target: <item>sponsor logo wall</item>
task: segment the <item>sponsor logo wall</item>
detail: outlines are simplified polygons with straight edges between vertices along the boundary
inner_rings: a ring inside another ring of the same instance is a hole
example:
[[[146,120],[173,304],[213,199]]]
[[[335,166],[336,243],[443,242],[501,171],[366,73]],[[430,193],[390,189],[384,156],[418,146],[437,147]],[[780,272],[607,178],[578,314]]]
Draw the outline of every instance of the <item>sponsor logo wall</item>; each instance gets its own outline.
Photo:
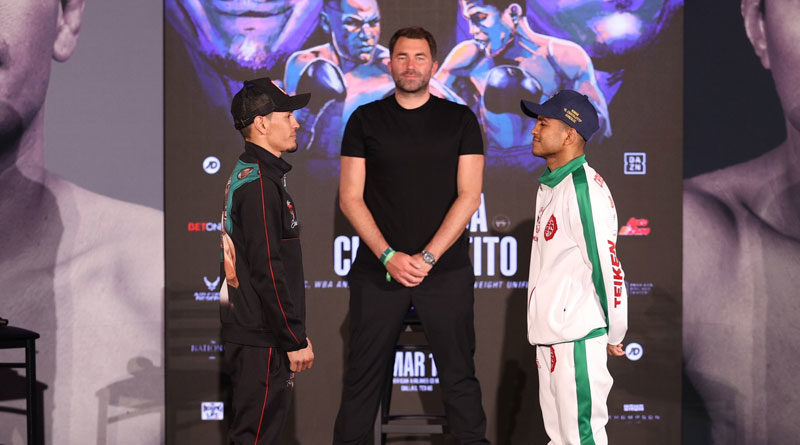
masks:
[[[515,75],[536,79],[534,91],[484,82],[477,90],[437,72],[433,82],[438,94],[473,108],[485,131],[487,161],[481,205],[466,227],[475,274],[476,361],[492,443],[525,443],[546,441],[538,406],[536,364],[533,350],[526,340],[525,304],[537,182],[544,163],[530,154],[530,130],[534,122],[520,115],[518,101],[523,97],[542,102],[560,88],[589,88],[605,125],[590,143],[587,158],[613,192],[620,225],[618,244],[612,248],[625,269],[630,301],[630,328],[626,341],[639,343],[638,358],[609,360],[615,384],[609,399],[609,435],[621,443],[676,443],[680,430],[680,344],[653,330],[680,330],[680,278],[680,202],[681,98],[681,63],[663,65],[662,60],[682,60],[682,1],[640,1],[660,13],[649,15],[635,5],[626,13],[648,23],[624,44],[604,43],[617,54],[612,58],[594,42],[582,41],[565,29],[535,16],[569,14],[568,5],[555,10],[549,1],[521,1],[531,32],[542,36],[574,41],[593,68],[585,81],[535,74],[506,59],[490,61]],[[259,30],[259,40],[240,42],[235,23],[217,19],[216,1],[167,0],[165,36],[165,115],[166,227],[167,443],[221,443],[226,424],[227,382],[221,371],[218,308],[221,215],[226,179],[244,145],[229,116],[230,99],[246,77],[271,76],[292,94],[299,84],[308,86],[313,99],[309,109],[296,114],[306,133],[299,134],[300,149],[284,158],[294,166],[287,179],[301,233],[306,283],[308,332],[318,357],[313,370],[298,375],[293,408],[285,435],[300,443],[329,443],[337,408],[347,334],[348,274],[361,240],[337,209],[339,137],[346,119],[356,106],[391,93],[391,80],[385,72],[373,80],[380,95],[366,94],[357,77],[329,59],[330,69],[341,74],[342,95],[325,96],[330,87],[306,78],[294,63],[331,42],[319,23],[322,1],[285,1],[294,7],[289,25]],[[377,1],[381,34],[371,63],[380,64],[391,34],[401,26],[422,25],[433,32],[439,45],[438,60],[442,63],[457,45],[483,45],[469,34],[469,19],[463,16],[458,2],[409,0],[403,2]],[[401,412],[440,412],[437,369],[430,350],[399,351],[394,355],[392,409]],[[538,236],[550,238],[567,222],[553,219],[537,229]],[[531,66],[553,68],[554,61],[530,56]],[[668,116],[657,129],[641,131],[648,121]],[[648,409],[630,413],[622,408],[632,400]],[[302,419],[316,418],[316,428],[301,428]],[[478,78],[495,79],[501,71],[477,73]],[[646,115],[640,111],[652,102],[661,105]],[[603,1],[582,0],[591,11]],[[195,25],[207,31],[200,40]],[[647,155],[659,162],[647,165]]]

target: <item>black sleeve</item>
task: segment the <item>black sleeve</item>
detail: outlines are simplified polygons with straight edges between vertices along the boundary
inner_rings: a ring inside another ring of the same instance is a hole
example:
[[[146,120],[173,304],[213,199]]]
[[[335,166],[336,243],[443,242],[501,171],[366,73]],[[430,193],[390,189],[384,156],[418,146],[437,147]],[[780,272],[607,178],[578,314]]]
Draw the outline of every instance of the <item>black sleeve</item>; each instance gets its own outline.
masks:
[[[363,129],[361,118],[362,107],[358,107],[351,115],[346,125],[342,140],[341,151],[341,156],[360,157],[366,157],[364,144]]]
[[[468,107],[463,106],[464,112],[464,116],[462,129],[462,133],[459,150],[459,155],[484,154],[484,146],[483,135],[477,119],[474,113],[468,108]]]
[[[267,321],[271,329],[275,334],[280,348],[286,351],[293,351],[305,348],[307,344],[301,304],[294,300],[299,297],[291,294],[286,271],[286,265],[280,253],[280,245],[283,231],[282,198],[275,184],[270,180],[253,181],[249,191],[243,195],[239,213],[245,237],[245,254],[250,270],[250,283],[258,295]]]

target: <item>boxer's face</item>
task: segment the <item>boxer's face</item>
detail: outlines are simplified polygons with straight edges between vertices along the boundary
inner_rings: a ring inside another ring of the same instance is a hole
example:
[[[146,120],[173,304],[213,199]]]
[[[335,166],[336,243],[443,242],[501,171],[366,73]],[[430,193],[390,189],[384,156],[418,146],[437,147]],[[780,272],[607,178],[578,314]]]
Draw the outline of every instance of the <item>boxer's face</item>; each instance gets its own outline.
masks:
[[[265,68],[269,70],[282,57],[299,49],[316,26],[321,8],[322,0],[170,0],[179,2],[181,10],[187,13],[195,31],[194,35],[197,40],[195,47],[218,69],[236,77],[236,70],[241,71],[243,76],[249,76],[255,71]]]
[[[0,0],[0,156],[31,122],[44,103],[49,77],[51,60],[54,53],[54,45],[58,29],[57,22],[60,0],[21,1],[17,0]]]
[[[380,16],[378,6],[375,0],[344,0],[336,4],[331,4],[325,7],[324,14],[328,22],[333,43],[339,55],[345,58],[362,63],[366,63],[372,60],[380,34]]]
[[[765,7],[765,14],[764,21],[768,54],[770,67],[785,115],[794,129],[800,132],[800,44],[800,3],[795,0],[767,0]]]
[[[532,151],[535,156],[544,157],[556,154],[564,148],[564,142],[570,127],[558,119],[548,118],[539,115],[535,126],[531,133],[532,135]]]
[[[491,55],[502,49],[513,35],[514,31],[513,26],[504,14],[492,5],[486,5],[482,1],[466,0],[461,0],[462,17],[469,22],[469,31],[475,41],[479,42],[485,49],[486,53]]]
[[[672,12],[683,4],[683,0],[526,0],[526,14],[536,28],[547,34],[567,39],[577,43],[585,49],[593,59],[615,56],[622,56],[647,46],[661,31]]]
[[[276,111],[267,116],[256,117],[256,119],[263,119],[262,124],[268,127],[267,136],[267,142],[270,147],[280,152],[295,152],[298,148],[296,131],[300,127],[292,112],[280,112]]]

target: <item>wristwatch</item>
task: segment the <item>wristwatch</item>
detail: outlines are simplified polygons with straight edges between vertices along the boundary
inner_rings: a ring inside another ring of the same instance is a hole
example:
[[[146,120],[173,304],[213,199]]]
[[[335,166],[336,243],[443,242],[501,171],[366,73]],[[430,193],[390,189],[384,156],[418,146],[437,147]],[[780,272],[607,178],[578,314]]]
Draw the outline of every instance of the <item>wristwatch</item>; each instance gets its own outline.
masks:
[[[421,254],[424,261],[431,266],[433,266],[436,264],[437,260],[434,255],[430,252],[426,250],[422,250]]]

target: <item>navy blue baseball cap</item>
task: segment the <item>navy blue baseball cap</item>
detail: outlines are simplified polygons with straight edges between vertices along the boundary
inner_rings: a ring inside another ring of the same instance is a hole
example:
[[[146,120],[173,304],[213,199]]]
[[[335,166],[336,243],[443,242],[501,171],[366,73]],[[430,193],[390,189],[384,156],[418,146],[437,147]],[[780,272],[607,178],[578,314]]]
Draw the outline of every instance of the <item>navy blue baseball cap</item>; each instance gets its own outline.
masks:
[[[587,96],[572,90],[562,90],[542,104],[521,100],[522,111],[527,115],[536,118],[540,115],[547,118],[552,118],[560,120],[576,130],[587,142],[599,127],[597,111],[590,102]]]

